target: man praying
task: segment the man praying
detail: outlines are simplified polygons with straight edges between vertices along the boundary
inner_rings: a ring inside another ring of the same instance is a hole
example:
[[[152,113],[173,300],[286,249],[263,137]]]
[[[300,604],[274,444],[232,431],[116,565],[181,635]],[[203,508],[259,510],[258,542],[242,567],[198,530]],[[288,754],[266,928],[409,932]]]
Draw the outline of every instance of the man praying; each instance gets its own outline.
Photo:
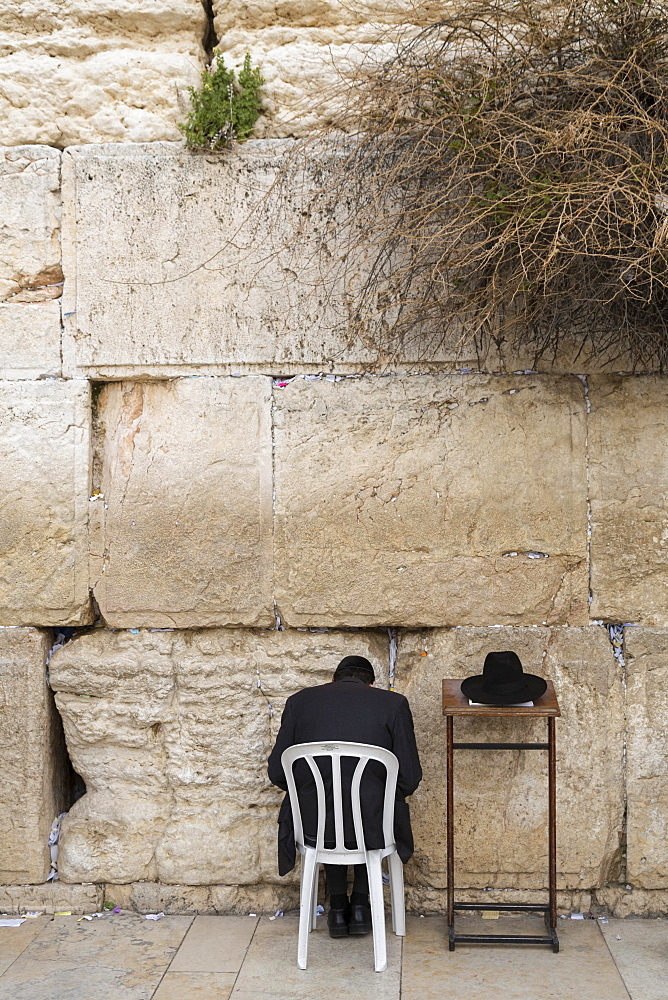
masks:
[[[364,656],[346,656],[341,660],[330,683],[304,689],[291,696],[286,702],[277,739],[268,761],[268,775],[271,782],[286,792],[288,788],[280,757],[286,749],[297,744],[326,741],[341,741],[374,745],[390,750],[398,758],[399,768],[394,813],[394,832],[398,855],[405,864],[414,851],[408,803],[404,799],[418,787],[422,774],[414,733],[412,716],[407,699],[398,693],[376,688],[374,668]],[[328,928],[331,937],[367,934],[372,930],[366,864],[355,865],[352,895],[347,899],[347,866],[326,864],[325,869],[329,899]],[[371,761],[363,774],[360,794],[366,849],[378,849],[384,846],[382,819],[385,784],[385,768]],[[313,776],[304,761],[297,761],[294,771],[306,843],[314,846],[316,841],[317,801]],[[292,814],[288,794],[281,804],[278,820],[278,874],[285,875],[295,867],[296,855]],[[353,850],[356,846],[350,801],[352,777],[356,762],[351,758],[342,758],[342,786],[345,846]],[[334,848],[331,763],[323,758],[318,764],[322,774],[326,797],[325,848]]]

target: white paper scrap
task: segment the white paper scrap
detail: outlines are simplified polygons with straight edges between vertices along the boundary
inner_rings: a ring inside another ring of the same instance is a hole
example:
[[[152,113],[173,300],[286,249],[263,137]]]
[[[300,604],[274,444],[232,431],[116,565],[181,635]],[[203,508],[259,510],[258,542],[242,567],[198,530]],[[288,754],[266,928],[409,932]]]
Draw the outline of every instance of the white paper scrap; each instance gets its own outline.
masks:
[[[6,919],[0,919],[0,927],[17,927],[21,926],[24,921],[25,923],[25,918],[10,918]]]
[[[159,920],[165,916],[164,912],[160,911],[162,912],[156,913],[146,914],[144,919],[155,921]]]
[[[478,703],[473,701],[469,699],[469,706],[496,707],[534,707],[534,701],[530,701],[519,703],[509,703],[503,706],[496,706],[490,705],[486,703]]]
[[[584,914],[582,913],[572,913],[571,915],[571,919],[574,920],[583,920],[584,918]]]

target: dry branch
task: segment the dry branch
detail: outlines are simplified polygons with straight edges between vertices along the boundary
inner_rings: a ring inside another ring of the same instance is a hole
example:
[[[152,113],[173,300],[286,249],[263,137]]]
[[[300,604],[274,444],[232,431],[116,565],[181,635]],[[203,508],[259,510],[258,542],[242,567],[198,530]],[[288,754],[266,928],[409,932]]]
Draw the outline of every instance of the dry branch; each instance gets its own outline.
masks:
[[[383,348],[383,340],[418,340],[427,355],[436,345],[485,337],[530,345],[536,356],[555,353],[565,339],[590,353],[629,358],[635,366],[666,365],[668,353],[668,3],[658,0],[593,0],[568,4],[483,0],[418,31],[398,45],[389,62],[361,70],[327,136],[336,149],[323,163],[326,179],[317,197],[320,220],[328,205],[337,206],[339,255],[325,283],[365,261],[353,311],[355,333]],[[350,205],[348,216],[342,219],[342,204]]]

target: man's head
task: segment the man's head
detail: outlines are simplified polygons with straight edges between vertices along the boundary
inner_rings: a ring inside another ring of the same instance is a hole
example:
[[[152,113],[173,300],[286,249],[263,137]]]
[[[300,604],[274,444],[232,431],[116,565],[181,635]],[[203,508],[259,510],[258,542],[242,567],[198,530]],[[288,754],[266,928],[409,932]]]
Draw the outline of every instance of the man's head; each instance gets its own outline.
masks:
[[[375,675],[373,667],[369,660],[364,657],[355,655],[351,655],[343,658],[338,665],[333,677],[333,681],[339,681],[345,678],[353,677],[362,680],[365,684],[370,685],[375,684]]]

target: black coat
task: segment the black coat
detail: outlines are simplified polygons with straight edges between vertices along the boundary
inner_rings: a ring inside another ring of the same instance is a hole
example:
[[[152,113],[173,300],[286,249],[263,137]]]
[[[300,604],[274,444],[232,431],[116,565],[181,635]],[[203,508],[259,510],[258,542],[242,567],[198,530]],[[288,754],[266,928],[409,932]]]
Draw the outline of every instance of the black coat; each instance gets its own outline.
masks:
[[[371,744],[391,750],[398,758],[399,769],[395,807],[394,828],[397,851],[405,863],[414,851],[407,796],[414,792],[422,776],[409,704],[404,695],[369,686],[357,678],[345,679],[305,689],[288,698],[282,717],[280,729],[268,763],[268,776],[273,784],[286,791],[287,785],[280,758],[284,750],[296,744],[335,740]],[[362,815],[367,849],[383,848],[382,813],[385,780],[385,767],[370,760],[364,772],[361,788]],[[317,804],[314,780],[306,762],[298,761],[293,768],[300,801],[305,840],[315,845],[317,817]],[[288,794],[279,809],[278,860],[279,874],[284,875],[293,869],[296,860],[292,816]],[[356,848],[350,801],[350,785],[357,760],[345,757],[342,762],[342,774],[345,842],[347,847]],[[325,847],[334,847],[331,789],[331,766],[329,760],[322,758],[316,761],[323,776],[328,807],[325,829]]]

